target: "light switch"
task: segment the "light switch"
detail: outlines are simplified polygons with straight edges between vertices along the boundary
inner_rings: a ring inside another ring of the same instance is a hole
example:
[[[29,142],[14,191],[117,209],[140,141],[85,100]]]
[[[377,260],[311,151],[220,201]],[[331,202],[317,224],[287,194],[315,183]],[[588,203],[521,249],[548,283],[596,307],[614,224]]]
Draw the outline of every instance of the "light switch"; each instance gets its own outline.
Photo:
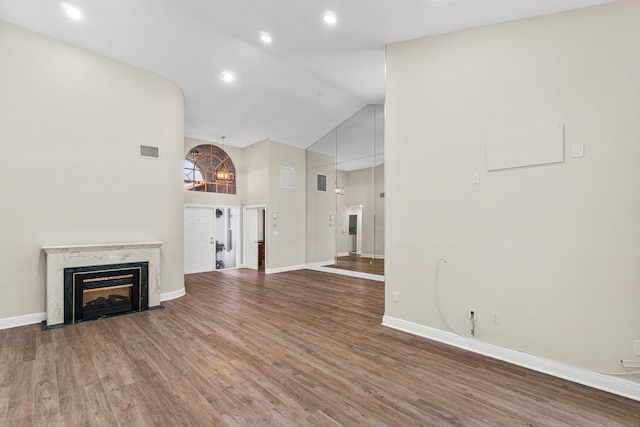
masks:
[[[473,173],[472,176],[472,183],[475,184],[479,184],[480,182],[480,174],[478,173]]]
[[[584,157],[584,144],[573,144],[572,147],[572,156],[573,158]]]
[[[274,220],[277,219],[277,212],[273,212],[273,216],[272,214]]]

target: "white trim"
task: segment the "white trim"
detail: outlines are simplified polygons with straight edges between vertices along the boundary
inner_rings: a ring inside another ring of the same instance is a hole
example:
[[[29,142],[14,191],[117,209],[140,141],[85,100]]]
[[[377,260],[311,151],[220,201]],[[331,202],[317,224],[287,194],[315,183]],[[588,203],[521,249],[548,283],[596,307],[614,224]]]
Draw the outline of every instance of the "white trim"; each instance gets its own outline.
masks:
[[[46,311],[41,313],[37,313],[26,315],[19,316],[0,319],[0,330],[33,324],[40,323],[46,320]]]
[[[266,268],[268,257],[268,247],[269,243],[267,223],[268,213],[267,206],[266,204],[259,205],[242,205],[242,253],[241,262],[242,268],[253,269],[245,266],[247,265],[247,249],[248,245],[247,238],[247,215],[246,213],[248,209],[264,209],[265,221],[264,220],[263,238],[265,253],[265,258],[264,263]],[[257,267],[254,271],[260,270],[259,260],[257,261]],[[258,222],[262,218],[256,218]]]
[[[361,257],[364,258],[380,259],[384,259],[386,257],[383,255],[378,255],[380,254],[375,255],[369,254],[360,254]],[[350,253],[348,252],[337,253],[337,257],[345,257],[350,255]]]
[[[306,265],[302,264],[304,265],[299,265],[289,266],[274,268],[269,268],[265,269],[265,273],[268,274],[272,274],[298,270],[305,269]]]
[[[306,268],[310,270],[328,273],[343,275],[347,276],[360,278],[377,281],[384,282],[384,275],[379,275],[348,270],[341,269],[337,268],[327,267],[320,265],[316,265],[319,263],[314,263],[312,264],[307,264]],[[334,260],[327,263],[322,263],[325,265],[330,264],[334,264]]]
[[[333,265],[335,264],[335,260],[331,260],[319,262],[310,263],[306,264],[306,268],[311,269],[315,267],[320,267],[329,265]]]
[[[160,301],[166,301],[176,299],[186,295],[186,290],[184,287],[180,289],[179,290],[160,294]]]
[[[359,255],[361,256],[361,258],[379,259],[383,259],[385,258],[384,255],[366,254],[362,253],[364,254]]]
[[[640,383],[630,381],[586,370],[497,345],[491,344],[460,336],[456,334],[436,329],[385,315],[383,318],[382,325],[415,335],[430,339],[520,366],[580,384],[635,400],[640,402]]]
[[[37,313],[19,316],[0,319],[0,330],[5,329],[40,323],[46,320],[46,311],[41,313]],[[176,291],[160,294],[160,301],[166,301],[178,298],[186,295],[186,291],[184,287],[181,289]]]

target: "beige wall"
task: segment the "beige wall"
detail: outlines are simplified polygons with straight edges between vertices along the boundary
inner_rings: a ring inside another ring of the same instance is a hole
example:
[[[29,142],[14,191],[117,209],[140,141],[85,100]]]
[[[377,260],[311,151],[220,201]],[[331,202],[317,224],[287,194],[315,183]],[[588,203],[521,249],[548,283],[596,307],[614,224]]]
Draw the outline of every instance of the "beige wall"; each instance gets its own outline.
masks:
[[[333,262],[336,254],[335,232],[336,220],[336,198],[334,190],[336,179],[335,157],[307,150],[307,231],[307,260],[308,264]],[[318,192],[316,186],[317,174],[327,175],[327,192]]]
[[[246,176],[246,186],[243,190],[245,206],[262,205],[267,205],[265,237],[266,253],[266,271],[291,268],[305,264],[305,217],[306,213],[305,204],[305,152],[301,149],[285,145],[269,140],[265,140],[242,149],[244,161],[244,169]],[[280,166],[291,167],[295,169],[296,189],[280,188]],[[273,235],[274,229],[278,230],[278,236]],[[273,219],[273,212],[277,213],[277,219]]]
[[[244,160],[244,179],[242,189],[244,196],[244,201],[246,206],[259,205],[266,205],[269,197],[269,148],[270,140],[265,140],[249,146],[242,149]]]
[[[183,287],[183,221],[181,172],[183,156],[183,95],[176,85],[154,74],[53,40],[0,21],[0,144],[2,151],[0,158],[1,203],[0,208],[0,319],[45,312],[45,259],[41,247],[47,245],[82,244],[122,242],[163,241],[161,256],[161,293],[180,291]],[[160,159],[146,159],[139,156],[140,144],[159,147]]]
[[[447,331],[434,298],[434,274],[439,258],[447,259],[439,274],[441,302],[451,325],[460,332],[466,330],[466,310],[472,306],[479,313],[476,339],[594,371],[620,371],[620,359],[640,360],[633,352],[632,341],[640,338],[640,84],[640,1],[624,1],[619,3],[391,45],[387,51],[386,143],[387,192],[386,315]],[[552,124],[565,124],[565,162],[557,164],[487,172],[485,166],[485,139],[494,134]],[[571,146],[577,143],[585,145],[585,158],[571,158]],[[471,175],[480,172],[481,184],[472,186]],[[499,313],[499,325],[490,323],[491,312]],[[399,292],[400,302],[391,302],[391,292]]]
[[[269,141],[269,195],[266,218],[268,236],[266,241],[267,261],[266,270],[305,265],[306,260],[306,169],[305,150]],[[280,166],[291,168],[295,169],[295,188],[281,188],[280,183]],[[273,213],[277,213],[277,219],[273,219]],[[278,236],[274,235],[274,230],[278,230]]]
[[[284,269],[305,264],[305,247],[306,243],[305,230],[306,201],[305,186],[305,151],[294,147],[284,145],[270,140],[265,140],[244,148],[226,146],[225,150],[231,157],[237,170],[237,194],[233,195],[184,191],[184,204],[219,206],[250,206],[263,205],[267,206],[266,227],[266,270]],[[280,188],[280,166],[294,167],[295,171],[296,183],[295,189]],[[183,157],[193,147],[208,142],[189,138],[185,138]],[[242,230],[238,235],[238,244],[242,245]],[[278,229],[278,237],[273,234],[273,229]],[[273,212],[277,212],[277,220],[273,220]],[[273,227],[274,222],[278,227]],[[241,217],[241,228],[243,222]]]

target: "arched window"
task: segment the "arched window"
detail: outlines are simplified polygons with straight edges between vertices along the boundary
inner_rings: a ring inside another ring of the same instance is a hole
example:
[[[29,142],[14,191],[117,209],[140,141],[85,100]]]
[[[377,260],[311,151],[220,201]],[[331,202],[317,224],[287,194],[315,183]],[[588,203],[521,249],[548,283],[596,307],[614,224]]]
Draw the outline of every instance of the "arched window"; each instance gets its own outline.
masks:
[[[195,147],[188,152],[184,162],[184,190],[231,194],[236,194],[236,173],[234,164],[226,152],[222,149],[214,145],[204,144]]]

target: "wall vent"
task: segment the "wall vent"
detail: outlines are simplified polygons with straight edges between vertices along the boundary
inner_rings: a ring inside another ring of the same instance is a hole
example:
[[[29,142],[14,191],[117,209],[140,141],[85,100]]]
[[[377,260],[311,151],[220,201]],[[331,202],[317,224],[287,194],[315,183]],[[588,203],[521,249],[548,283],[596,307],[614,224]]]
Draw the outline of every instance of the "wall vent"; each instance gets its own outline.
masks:
[[[140,145],[140,155],[141,157],[154,158],[159,158],[159,148],[157,147],[150,146]]]
[[[280,187],[284,188],[295,189],[295,169],[290,167],[280,166]]]
[[[321,192],[326,192],[327,190],[327,175],[321,174],[316,174],[316,191]]]

